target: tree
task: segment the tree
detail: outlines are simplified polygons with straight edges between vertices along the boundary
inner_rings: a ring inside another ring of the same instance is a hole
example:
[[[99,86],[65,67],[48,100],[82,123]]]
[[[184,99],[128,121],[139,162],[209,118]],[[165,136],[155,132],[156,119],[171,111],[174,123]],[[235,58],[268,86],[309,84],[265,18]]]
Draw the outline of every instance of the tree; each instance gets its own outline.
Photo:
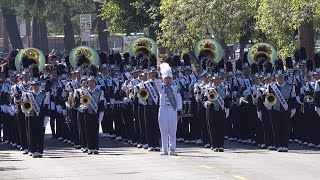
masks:
[[[108,42],[108,33],[107,29],[106,22],[102,20],[101,13],[101,6],[104,4],[97,2],[95,2],[95,8],[97,12],[98,16],[97,19],[97,28],[99,41],[100,49],[101,51],[105,51],[107,52],[109,51]]]
[[[289,55],[299,46],[306,47],[307,53],[307,58],[313,58],[314,53],[314,49],[315,29],[313,23],[319,21],[320,10],[319,12],[320,2],[317,0],[299,0],[301,1],[293,0],[286,1],[276,0],[256,0],[256,5],[259,6],[258,11],[256,18],[257,22],[257,27],[261,29],[267,36],[269,38],[274,39],[277,47],[281,47],[279,54],[283,56]]]
[[[17,49],[23,49],[22,38],[21,40],[20,33],[18,27],[16,16],[16,10],[13,2],[8,0],[7,0],[4,0],[0,1],[1,10],[5,21],[5,25],[7,29],[8,34],[10,39],[11,45],[12,43],[12,48]],[[14,2],[17,3],[17,2],[18,1]]]
[[[155,39],[157,30],[159,30],[159,19],[161,19],[159,12],[160,0],[99,0],[103,3],[103,7],[101,10],[101,17],[106,21],[107,25],[107,29],[112,33],[123,33],[128,34],[132,33],[143,32],[149,37]]]

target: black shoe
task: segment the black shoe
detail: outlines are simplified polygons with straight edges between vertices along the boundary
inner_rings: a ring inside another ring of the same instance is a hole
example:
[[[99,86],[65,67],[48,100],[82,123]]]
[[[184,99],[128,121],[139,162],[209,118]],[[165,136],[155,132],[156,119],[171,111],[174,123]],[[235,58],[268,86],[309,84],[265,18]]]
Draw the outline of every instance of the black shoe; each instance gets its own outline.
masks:
[[[90,149],[88,152],[88,155],[92,155],[93,153],[92,149],[91,151]]]
[[[99,154],[99,152],[98,151],[94,151],[93,154]]]
[[[224,149],[223,148],[219,148],[218,151],[220,152],[224,152]]]

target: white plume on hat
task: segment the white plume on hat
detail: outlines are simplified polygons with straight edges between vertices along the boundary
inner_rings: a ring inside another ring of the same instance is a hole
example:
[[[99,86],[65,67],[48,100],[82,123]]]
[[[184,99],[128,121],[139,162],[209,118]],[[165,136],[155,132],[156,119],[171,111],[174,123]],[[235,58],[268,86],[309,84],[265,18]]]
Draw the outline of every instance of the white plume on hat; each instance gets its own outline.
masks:
[[[163,80],[165,77],[171,77],[172,79],[172,70],[168,63],[162,63],[160,66],[160,71],[162,75]]]

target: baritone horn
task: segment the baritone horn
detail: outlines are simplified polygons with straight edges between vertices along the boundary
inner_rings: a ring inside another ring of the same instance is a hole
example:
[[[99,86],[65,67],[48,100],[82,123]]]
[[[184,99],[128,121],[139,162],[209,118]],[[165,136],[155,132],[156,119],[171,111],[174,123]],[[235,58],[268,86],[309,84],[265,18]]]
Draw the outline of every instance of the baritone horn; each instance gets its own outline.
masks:
[[[88,107],[91,101],[91,97],[90,99],[89,95],[82,95],[80,99],[81,106],[82,105],[86,107]]]
[[[20,106],[23,113],[24,113],[28,118],[33,108],[32,102],[29,100],[24,100],[21,104]]]
[[[265,102],[270,106],[274,106],[277,102],[278,99],[274,93],[268,93],[265,97]]]

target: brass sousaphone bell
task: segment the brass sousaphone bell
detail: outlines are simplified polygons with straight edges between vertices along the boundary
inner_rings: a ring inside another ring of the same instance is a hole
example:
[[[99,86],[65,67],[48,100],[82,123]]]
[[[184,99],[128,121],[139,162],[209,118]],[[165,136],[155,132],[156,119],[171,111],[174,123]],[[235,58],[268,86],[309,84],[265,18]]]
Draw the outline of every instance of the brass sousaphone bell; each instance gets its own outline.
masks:
[[[18,71],[22,71],[22,57],[26,56],[28,57],[28,61],[31,61],[27,63],[30,64],[28,65],[34,64],[37,66],[40,72],[44,69],[45,63],[45,57],[43,53],[38,49],[34,48],[25,48],[27,49],[23,49],[20,51],[19,52],[15,58],[15,66]]]
[[[197,57],[199,57],[200,53],[203,57],[203,58],[207,58],[211,61],[215,63],[219,63],[222,60],[223,56],[223,49],[219,42],[215,41],[217,40],[209,39],[204,39],[197,42],[194,49],[195,55]]]
[[[144,56],[148,57],[152,54],[156,55],[157,58],[158,52],[158,47],[155,41],[149,38],[143,37],[144,38],[139,38],[134,40],[130,43],[129,50],[129,52],[130,56],[134,57],[140,52],[141,52],[145,55]]]
[[[274,62],[277,58],[277,53],[274,47],[266,43],[258,43],[254,45],[250,48],[250,49],[248,53],[248,62],[251,64],[256,63],[254,64],[258,64],[260,58],[262,58],[266,60],[266,62],[271,62],[274,66]]]
[[[79,47],[75,47],[70,53],[69,58],[70,65],[75,69],[77,68],[78,61],[80,56],[83,55],[84,57],[83,64],[91,65],[92,64],[96,66],[99,66],[100,64],[100,59],[99,55],[96,50],[95,51],[92,47],[86,46],[77,46]]]

